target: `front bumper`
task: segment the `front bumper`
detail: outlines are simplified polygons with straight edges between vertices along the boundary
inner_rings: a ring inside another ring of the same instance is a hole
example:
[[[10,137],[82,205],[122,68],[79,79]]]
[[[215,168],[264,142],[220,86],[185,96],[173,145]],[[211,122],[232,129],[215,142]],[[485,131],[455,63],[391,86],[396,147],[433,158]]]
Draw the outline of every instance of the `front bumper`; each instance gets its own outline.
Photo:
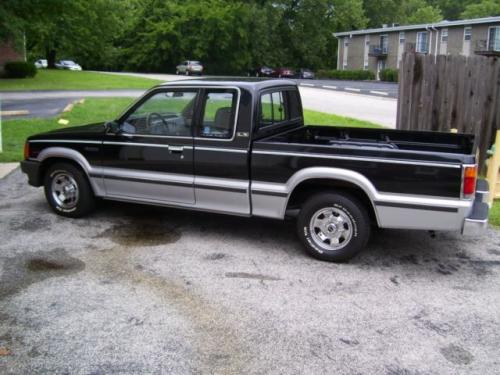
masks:
[[[28,175],[28,183],[33,186],[38,187],[42,185],[41,164],[39,161],[25,160],[20,163],[22,172]]]
[[[463,235],[477,236],[485,232],[488,226],[489,211],[490,207],[488,203],[489,191],[487,180],[478,180],[476,187],[476,194],[472,210],[468,217],[464,219],[464,224],[462,230]]]

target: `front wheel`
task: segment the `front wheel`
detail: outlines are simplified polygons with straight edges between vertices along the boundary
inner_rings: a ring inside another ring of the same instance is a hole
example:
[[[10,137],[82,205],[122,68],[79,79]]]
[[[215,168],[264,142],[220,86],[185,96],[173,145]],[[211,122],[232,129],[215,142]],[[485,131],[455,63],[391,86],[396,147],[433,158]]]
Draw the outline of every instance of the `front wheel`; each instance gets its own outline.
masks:
[[[318,259],[336,262],[343,262],[352,258],[365,247],[370,235],[370,220],[365,207],[354,197],[348,194],[340,193],[321,193],[310,198],[305,202],[300,211],[297,223],[297,228],[299,237],[305,246],[307,252],[312,256]]]
[[[69,163],[56,163],[48,168],[44,180],[44,188],[47,201],[54,212],[63,216],[75,218],[81,217],[91,212],[95,207],[95,198],[93,192],[85,174],[80,169]]]

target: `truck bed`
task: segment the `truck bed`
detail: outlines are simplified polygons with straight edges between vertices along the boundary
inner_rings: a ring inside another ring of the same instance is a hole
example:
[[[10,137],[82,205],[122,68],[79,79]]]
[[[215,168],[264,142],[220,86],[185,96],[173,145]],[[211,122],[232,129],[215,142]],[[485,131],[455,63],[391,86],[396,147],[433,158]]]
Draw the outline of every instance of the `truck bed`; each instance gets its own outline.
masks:
[[[474,148],[474,136],[470,135],[449,133],[404,131],[385,129],[346,128],[340,127],[318,126],[311,125],[297,128],[260,140],[259,143],[276,143],[302,145],[327,146],[340,150],[354,150],[359,149],[375,151],[391,151],[397,154],[411,152],[415,152],[419,154],[429,154],[441,153],[463,155],[472,155]]]

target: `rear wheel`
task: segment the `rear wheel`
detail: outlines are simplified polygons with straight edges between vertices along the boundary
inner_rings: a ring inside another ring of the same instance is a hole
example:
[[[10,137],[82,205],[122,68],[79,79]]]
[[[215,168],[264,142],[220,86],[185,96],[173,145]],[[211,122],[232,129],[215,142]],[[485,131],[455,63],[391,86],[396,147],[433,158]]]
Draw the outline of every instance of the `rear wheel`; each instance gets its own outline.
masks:
[[[370,220],[365,207],[353,196],[342,193],[320,193],[307,200],[302,207],[297,222],[297,228],[299,237],[305,246],[307,252],[312,256],[318,259],[337,262],[341,262],[349,260],[365,247],[370,235]]]
[[[95,207],[95,197],[85,174],[80,169],[69,163],[57,163],[49,167],[45,175],[44,184],[44,188],[47,201],[55,213],[63,216],[75,218],[81,217],[93,211]]]

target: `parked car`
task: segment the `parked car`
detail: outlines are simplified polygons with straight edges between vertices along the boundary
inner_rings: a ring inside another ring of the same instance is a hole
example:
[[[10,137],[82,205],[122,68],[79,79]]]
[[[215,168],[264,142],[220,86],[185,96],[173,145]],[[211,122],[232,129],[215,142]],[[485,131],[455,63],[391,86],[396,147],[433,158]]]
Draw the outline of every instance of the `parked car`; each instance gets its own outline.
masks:
[[[477,180],[477,168],[473,135],[462,134],[304,125],[300,94],[296,82],[289,80],[227,81],[208,80],[172,82],[154,87],[117,119],[111,122],[56,130],[29,137],[24,147],[25,157],[20,166],[33,186],[43,186],[49,206],[59,215],[75,218],[89,214],[99,202],[99,198],[247,216],[274,218],[296,217],[298,235],[308,253],[317,258],[332,261],[344,261],[354,256],[367,244],[372,226],[383,228],[459,231],[465,234],[484,231],[488,222],[488,188],[486,180]]]
[[[313,71],[309,69],[305,68],[300,68],[297,73],[297,77],[301,79],[314,79],[315,77],[315,75]]]
[[[282,67],[276,69],[273,75],[273,77],[282,78],[292,78],[295,76],[295,72],[293,69],[289,68]]]
[[[248,75],[248,76],[263,77],[272,77],[274,73],[275,72],[273,68],[266,66],[260,66],[249,70]]]
[[[55,64],[56,68],[60,69],[76,71],[81,71],[82,69],[82,67],[78,64],[71,60],[60,60],[59,62]]]
[[[46,59],[39,59],[34,62],[35,67],[39,69],[46,68],[48,67],[48,63]]]
[[[188,61],[184,61],[176,67],[176,74],[179,75],[179,74],[192,75],[194,74],[201,75],[203,74],[203,65],[198,61],[190,60],[186,60]]]

